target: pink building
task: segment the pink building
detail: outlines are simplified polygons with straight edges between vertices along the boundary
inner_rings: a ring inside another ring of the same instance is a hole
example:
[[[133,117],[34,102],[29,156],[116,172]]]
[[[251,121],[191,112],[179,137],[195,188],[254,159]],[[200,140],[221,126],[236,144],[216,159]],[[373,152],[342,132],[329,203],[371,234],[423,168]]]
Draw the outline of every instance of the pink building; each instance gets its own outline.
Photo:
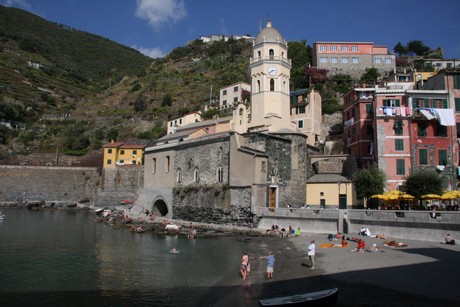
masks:
[[[457,185],[458,150],[457,123],[454,113],[454,108],[449,98],[449,92],[445,90],[414,90],[411,82],[387,83],[385,87],[366,88],[368,87],[355,88],[344,96],[344,137],[347,150],[349,154],[357,157],[358,167],[366,167],[375,162],[380,169],[384,171],[387,177],[387,190],[403,189],[406,178],[414,171],[424,169],[437,171],[443,179],[446,189],[455,189]]]

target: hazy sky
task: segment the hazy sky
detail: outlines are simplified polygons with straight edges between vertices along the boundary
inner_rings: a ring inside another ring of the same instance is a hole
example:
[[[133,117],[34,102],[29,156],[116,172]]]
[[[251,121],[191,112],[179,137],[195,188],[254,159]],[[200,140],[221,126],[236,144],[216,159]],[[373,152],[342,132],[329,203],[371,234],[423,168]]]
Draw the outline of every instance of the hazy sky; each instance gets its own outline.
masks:
[[[0,0],[1,5],[17,7],[38,15],[48,20],[105,37],[124,45],[135,48],[152,57],[162,57],[178,46],[184,46],[188,41],[212,34],[239,35],[249,34],[256,37],[261,23],[264,27],[267,20],[271,20],[273,27],[279,30],[286,40],[300,41],[305,39],[310,46],[317,41],[334,41],[373,42],[377,45],[386,45],[391,52],[398,41],[405,45],[411,40],[420,40],[433,49],[440,47],[444,48],[446,58],[460,58],[460,0],[282,0],[103,0]]]

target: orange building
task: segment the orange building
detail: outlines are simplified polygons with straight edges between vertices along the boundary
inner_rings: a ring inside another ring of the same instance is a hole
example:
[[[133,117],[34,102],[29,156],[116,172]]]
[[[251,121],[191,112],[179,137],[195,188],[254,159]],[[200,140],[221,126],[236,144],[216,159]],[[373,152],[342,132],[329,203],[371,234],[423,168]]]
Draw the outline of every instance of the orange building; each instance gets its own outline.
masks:
[[[125,144],[121,142],[112,142],[104,145],[104,159],[103,168],[114,168],[118,166],[131,165],[143,165],[144,157],[144,151],[145,145],[141,144]]]

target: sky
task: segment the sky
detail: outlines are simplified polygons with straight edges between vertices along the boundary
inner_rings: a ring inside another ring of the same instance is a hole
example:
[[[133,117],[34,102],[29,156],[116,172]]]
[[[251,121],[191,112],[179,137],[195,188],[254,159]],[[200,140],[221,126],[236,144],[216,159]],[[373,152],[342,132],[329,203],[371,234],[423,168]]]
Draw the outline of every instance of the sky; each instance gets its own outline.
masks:
[[[153,58],[163,57],[177,47],[184,46],[190,41],[213,34],[232,35],[250,35],[255,37],[269,19],[286,41],[306,41],[311,47],[314,42],[326,41],[371,42],[388,47],[390,52],[399,41],[405,46],[410,40],[420,40],[427,46],[433,49],[440,47],[444,49],[445,59],[460,58],[460,0],[282,0],[81,0],[0,0],[1,5],[14,7],[26,10],[48,20],[105,37],[116,42],[133,48]]]

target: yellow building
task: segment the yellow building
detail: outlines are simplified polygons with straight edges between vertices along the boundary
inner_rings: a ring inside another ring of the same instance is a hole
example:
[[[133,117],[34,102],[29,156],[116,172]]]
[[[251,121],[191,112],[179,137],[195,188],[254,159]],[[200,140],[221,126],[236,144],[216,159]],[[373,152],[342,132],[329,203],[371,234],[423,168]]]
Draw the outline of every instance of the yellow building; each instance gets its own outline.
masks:
[[[356,193],[352,181],[339,174],[328,173],[322,174],[321,173],[313,176],[307,180],[306,189],[306,203],[309,207],[316,208],[325,208],[329,209],[336,208],[345,209],[349,208],[356,203]]]
[[[144,157],[144,151],[145,145],[139,144],[125,144],[121,142],[112,142],[104,145],[104,157],[103,168],[115,168],[116,166],[133,165],[142,165]]]

